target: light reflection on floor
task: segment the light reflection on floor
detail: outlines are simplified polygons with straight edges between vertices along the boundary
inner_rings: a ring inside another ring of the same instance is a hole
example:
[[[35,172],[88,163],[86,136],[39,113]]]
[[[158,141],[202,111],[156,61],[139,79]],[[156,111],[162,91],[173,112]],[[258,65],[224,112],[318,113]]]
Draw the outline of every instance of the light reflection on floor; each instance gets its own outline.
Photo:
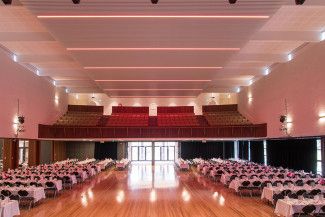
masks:
[[[162,163],[156,162],[154,166],[149,162],[132,162],[129,172],[128,181],[128,187],[131,189],[144,189],[167,188],[174,188],[178,187],[179,183],[178,179],[177,179],[175,171],[173,162],[168,163],[164,162]]]

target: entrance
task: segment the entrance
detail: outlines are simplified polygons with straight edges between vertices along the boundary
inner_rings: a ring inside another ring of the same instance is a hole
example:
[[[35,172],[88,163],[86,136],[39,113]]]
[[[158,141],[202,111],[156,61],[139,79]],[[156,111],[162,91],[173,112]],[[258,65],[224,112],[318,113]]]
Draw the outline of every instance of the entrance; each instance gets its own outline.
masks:
[[[134,161],[175,161],[178,151],[178,143],[176,142],[129,142],[128,145],[128,156],[129,160]]]

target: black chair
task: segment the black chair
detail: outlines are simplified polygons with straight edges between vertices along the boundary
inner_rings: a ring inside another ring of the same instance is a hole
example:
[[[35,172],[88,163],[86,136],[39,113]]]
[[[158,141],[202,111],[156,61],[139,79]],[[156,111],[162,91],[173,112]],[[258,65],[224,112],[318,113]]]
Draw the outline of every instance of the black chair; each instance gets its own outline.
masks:
[[[17,200],[19,203],[20,199],[19,195],[12,195],[8,198],[10,198],[10,200]]]
[[[72,175],[75,175],[76,178],[78,183],[81,183],[82,182],[82,178],[80,174],[77,172],[73,172]]]
[[[240,175],[239,177],[240,179],[247,178],[247,176],[245,175]]]
[[[241,197],[242,195],[242,191],[248,190],[250,194],[250,196],[252,196],[251,187],[248,186],[251,184],[250,181],[244,181],[240,184],[242,185],[238,188],[238,191]]]
[[[25,204],[28,205],[29,210],[32,206],[34,202],[34,198],[29,196],[28,197],[29,193],[25,190],[20,190],[19,189],[18,194],[20,198],[19,203],[20,201],[20,205],[24,206]]]
[[[316,184],[314,180],[309,180],[305,183],[310,186],[314,186]]]
[[[295,193],[299,196],[304,196],[306,194],[306,190],[303,189],[298,191]]]
[[[293,181],[287,180],[283,182],[284,187],[285,186],[288,186],[289,184],[293,184]]]
[[[47,195],[52,194],[53,194],[53,198],[55,198],[57,193],[58,192],[56,187],[54,183],[50,181],[49,181],[45,183],[45,192]]]
[[[254,181],[252,184],[252,185],[251,189],[253,196],[256,191],[258,194],[260,194],[262,190],[261,185],[262,187],[262,183],[259,181]]]
[[[303,186],[304,184],[303,180],[297,180],[295,183],[296,186]]]
[[[232,175],[229,179],[229,183],[235,179],[236,177],[237,179],[237,175]]]
[[[279,174],[277,177],[280,179],[284,179],[284,175],[283,174]]]
[[[72,189],[72,181],[70,177],[68,176],[63,176],[63,186],[65,189],[68,188]]]
[[[276,206],[278,200],[280,199],[284,199],[284,195],[280,193],[278,194],[274,194],[273,197],[273,205]]]
[[[8,190],[1,190],[1,195],[6,196],[4,197],[9,197],[13,194]]]
[[[298,199],[298,195],[295,193],[289,193],[287,196],[292,199]]]
[[[37,182],[30,182],[29,184],[30,186],[34,186],[37,187]]]
[[[281,191],[281,193],[283,196],[287,196],[288,194],[292,193],[292,191],[288,189],[289,190],[285,190]]]
[[[270,181],[264,181],[261,186],[261,190],[262,189],[264,188],[268,186],[266,185],[270,183],[272,186],[272,182]]]
[[[274,182],[273,182],[272,186],[276,187],[278,184],[282,184],[282,181],[276,181]]]
[[[321,190],[319,189],[314,189],[305,196],[311,199],[313,199],[316,195],[321,194]]]
[[[298,213],[300,214],[298,216],[300,217],[301,215],[308,216],[313,216],[312,214],[315,212],[316,208],[316,206],[314,205],[307,205],[302,208],[302,213]]]

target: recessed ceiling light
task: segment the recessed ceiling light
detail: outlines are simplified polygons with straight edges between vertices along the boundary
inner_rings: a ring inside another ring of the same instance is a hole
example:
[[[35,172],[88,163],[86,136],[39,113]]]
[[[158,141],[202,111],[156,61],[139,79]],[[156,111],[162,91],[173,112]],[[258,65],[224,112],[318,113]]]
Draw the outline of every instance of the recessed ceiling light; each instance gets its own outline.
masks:
[[[251,81],[250,79],[248,84],[249,86],[253,84],[253,80],[251,78]]]
[[[290,61],[293,59],[293,55],[291,53],[287,55],[289,56],[287,57],[289,62]]]
[[[40,76],[40,72],[37,68],[36,72],[37,76]]]
[[[53,79],[52,83],[55,87],[56,85],[56,81],[54,80]]]
[[[66,19],[71,18],[76,19],[76,18],[80,19],[87,18],[171,18],[192,19],[267,19],[271,16],[257,15],[38,15],[37,17],[41,19],[45,19],[62,18]]]
[[[104,48],[87,47],[83,47],[85,48],[79,47],[81,48],[67,48],[68,51],[152,51],[150,50],[155,51],[238,51],[241,49],[239,48],[195,48],[180,48],[182,47],[174,48],[160,48],[156,47],[146,48],[110,48],[102,47]]]
[[[237,94],[238,93],[242,90],[241,89],[239,86],[236,90]]]

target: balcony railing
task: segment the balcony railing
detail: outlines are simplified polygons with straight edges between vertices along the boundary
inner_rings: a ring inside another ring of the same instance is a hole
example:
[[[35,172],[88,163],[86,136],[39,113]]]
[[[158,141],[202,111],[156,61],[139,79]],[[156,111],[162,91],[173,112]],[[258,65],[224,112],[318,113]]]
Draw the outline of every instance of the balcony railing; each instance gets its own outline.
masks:
[[[240,138],[267,137],[267,124],[257,124],[255,125],[247,125],[225,126],[194,127],[93,127],[73,126],[39,125],[39,138],[68,139],[74,139],[105,138],[109,139],[138,138],[210,138]]]

